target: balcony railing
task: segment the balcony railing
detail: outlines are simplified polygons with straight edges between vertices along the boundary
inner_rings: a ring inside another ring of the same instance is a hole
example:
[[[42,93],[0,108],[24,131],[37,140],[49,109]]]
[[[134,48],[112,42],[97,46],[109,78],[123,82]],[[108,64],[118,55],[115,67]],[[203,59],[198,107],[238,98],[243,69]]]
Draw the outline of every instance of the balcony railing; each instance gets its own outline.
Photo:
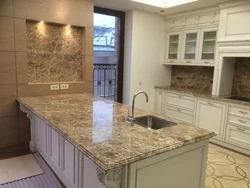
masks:
[[[105,98],[109,100],[113,100],[116,101],[117,99],[117,65],[115,64],[94,64],[94,95],[97,96]]]

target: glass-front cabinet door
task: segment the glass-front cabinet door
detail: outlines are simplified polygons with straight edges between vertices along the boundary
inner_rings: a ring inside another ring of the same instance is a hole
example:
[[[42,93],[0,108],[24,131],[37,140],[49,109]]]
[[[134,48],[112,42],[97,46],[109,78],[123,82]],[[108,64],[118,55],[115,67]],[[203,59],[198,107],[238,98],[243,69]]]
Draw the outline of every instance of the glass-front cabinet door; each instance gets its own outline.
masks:
[[[199,63],[210,64],[214,64],[215,56],[216,41],[217,37],[217,30],[215,29],[203,29],[205,30],[201,30],[201,50],[199,59]]]
[[[185,32],[184,33],[184,41],[183,47],[184,47],[182,55],[182,63],[197,63],[198,46],[199,36],[199,31],[187,31]]]
[[[180,33],[171,33],[166,35],[167,37],[166,36],[167,42],[166,59],[166,63],[178,63],[179,61],[179,57],[180,51],[179,53],[180,47]]]

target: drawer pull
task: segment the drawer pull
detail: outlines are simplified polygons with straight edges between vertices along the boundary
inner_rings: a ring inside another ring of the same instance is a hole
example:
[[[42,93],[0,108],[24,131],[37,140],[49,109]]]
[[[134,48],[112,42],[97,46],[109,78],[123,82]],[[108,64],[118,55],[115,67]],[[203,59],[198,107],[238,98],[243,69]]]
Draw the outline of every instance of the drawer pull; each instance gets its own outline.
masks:
[[[180,109],[177,109],[177,111],[182,112],[184,110]]]
[[[191,63],[191,61],[186,61],[186,63]]]
[[[211,62],[206,61],[203,63],[208,64]]]
[[[211,102],[206,102],[210,105],[215,105]]]
[[[244,132],[247,131],[243,128],[241,128],[237,127],[237,130]]]
[[[238,111],[242,114],[248,114],[248,112],[242,111]]]
[[[179,99],[180,98],[184,97],[182,95],[178,95]]]
[[[247,121],[239,119],[237,120],[242,123],[247,123]]]

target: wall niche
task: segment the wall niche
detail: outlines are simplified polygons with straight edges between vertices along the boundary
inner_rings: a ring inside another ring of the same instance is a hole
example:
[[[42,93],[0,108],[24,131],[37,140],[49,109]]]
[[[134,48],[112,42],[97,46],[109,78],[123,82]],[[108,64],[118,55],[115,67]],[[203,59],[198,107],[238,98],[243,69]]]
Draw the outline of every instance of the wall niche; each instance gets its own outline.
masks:
[[[49,23],[44,23],[26,20],[27,44],[28,72],[29,83],[38,83],[61,82],[78,82],[83,80],[82,70],[83,72],[82,54],[83,38],[82,34],[84,28],[53,24]]]

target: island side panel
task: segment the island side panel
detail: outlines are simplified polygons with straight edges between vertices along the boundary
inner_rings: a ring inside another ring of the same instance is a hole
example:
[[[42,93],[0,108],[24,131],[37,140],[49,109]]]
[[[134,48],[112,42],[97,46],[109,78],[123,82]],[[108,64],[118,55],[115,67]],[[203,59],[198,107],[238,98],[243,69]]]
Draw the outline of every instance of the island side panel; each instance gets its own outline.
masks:
[[[37,150],[43,158],[53,170],[67,188],[107,188],[103,183],[99,181],[97,170],[99,169],[98,166],[81,152],[73,145],[64,138],[57,132],[49,126],[41,119],[34,114],[35,123],[32,124],[34,132],[36,137],[35,148],[36,146]]]
[[[197,188],[204,188],[205,179],[206,171],[206,167],[208,147],[208,140],[204,140],[199,142],[182,147],[159,155],[137,162],[130,165],[129,178],[130,179],[128,188],[150,188],[154,187],[161,188],[171,187],[178,188],[184,188],[188,187]]]

